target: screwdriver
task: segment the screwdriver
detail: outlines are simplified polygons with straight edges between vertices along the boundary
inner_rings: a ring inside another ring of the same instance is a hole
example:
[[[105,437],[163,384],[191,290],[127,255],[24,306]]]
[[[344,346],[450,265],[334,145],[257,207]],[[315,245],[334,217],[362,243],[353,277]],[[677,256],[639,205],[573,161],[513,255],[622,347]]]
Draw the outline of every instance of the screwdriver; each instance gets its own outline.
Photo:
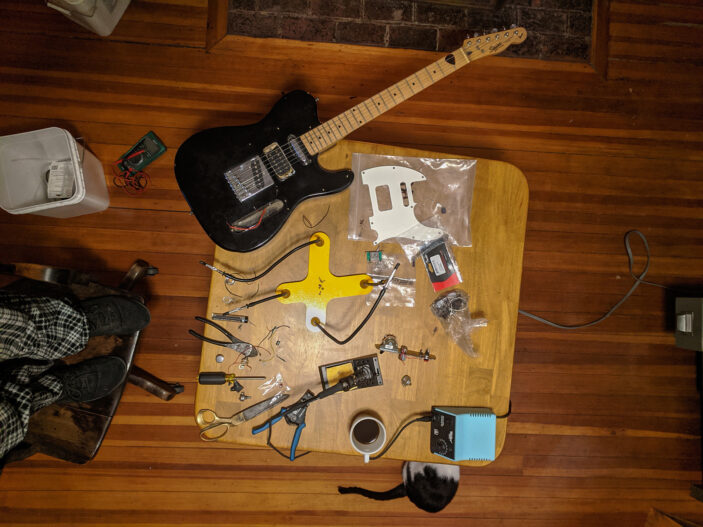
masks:
[[[228,383],[233,383],[239,380],[263,380],[267,378],[263,376],[238,376],[232,373],[227,373],[220,371],[213,371],[209,372],[199,372],[198,383],[202,385],[222,385]]]

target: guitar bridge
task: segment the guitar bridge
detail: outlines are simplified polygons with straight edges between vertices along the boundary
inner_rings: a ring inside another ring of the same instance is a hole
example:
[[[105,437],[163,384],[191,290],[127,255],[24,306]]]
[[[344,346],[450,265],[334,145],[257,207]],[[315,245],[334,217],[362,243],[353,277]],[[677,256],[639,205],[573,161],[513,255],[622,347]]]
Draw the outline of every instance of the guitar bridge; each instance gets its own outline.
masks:
[[[231,168],[224,173],[226,179],[237,199],[242,202],[252,197],[261,191],[273,185],[274,182],[265,164],[259,156],[256,156],[235,167]]]
[[[278,143],[272,143],[263,149],[263,153],[269,165],[278,179],[282,181],[292,176],[295,172],[285,153]]]

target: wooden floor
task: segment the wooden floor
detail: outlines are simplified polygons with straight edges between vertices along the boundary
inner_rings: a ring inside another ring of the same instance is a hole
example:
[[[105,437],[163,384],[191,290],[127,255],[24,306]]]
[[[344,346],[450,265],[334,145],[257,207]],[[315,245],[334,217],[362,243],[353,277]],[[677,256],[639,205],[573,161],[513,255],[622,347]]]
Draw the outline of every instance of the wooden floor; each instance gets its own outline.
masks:
[[[0,259],[78,267],[115,281],[137,256],[162,269],[150,282],[153,322],[144,333],[136,363],[160,376],[185,384],[185,393],[165,403],[129,385],[97,459],[82,467],[39,456],[6,468],[0,479],[0,525],[425,525],[429,517],[404,500],[383,503],[336,495],[336,484],[362,485],[381,490],[399,483],[400,462],[383,460],[364,467],[357,457],[311,455],[291,464],[271,451],[201,443],[191,415],[200,345],[186,334],[194,316],[205,313],[210,273],[197,263],[213,254],[213,246],[189,214],[172,175],[173,156],[180,143],[197,130],[215,125],[248,123],[262,116],[285,89],[303,88],[319,97],[320,116],[327,119],[435,59],[425,52],[228,38],[210,53],[205,53],[206,0],[135,0],[112,38],[98,39],[33,0],[1,0],[0,13],[0,135],[57,125],[83,137],[106,166],[151,128],[164,140],[170,150],[149,169],[153,184],[143,196],[133,198],[112,187],[109,211],[67,220],[0,214]],[[671,0],[667,3],[611,0],[608,80],[601,79],[587,65],[492,57],[476,63],[358,131],[353,138],[511,161],[525,172],[531,190],[520,307],[569,324],[592,319],[614,304],[631,285],[621,236],[635,227],[647,235],[652,249],[651,280],[668,284],[703,284],[703,5],[693,0]],[[664,291],[643,285],[617,313],[598,326],[568,333],[519,318],[512,395],[513,409],[503,454],[487,468],[462,468],[462,484],[451,506],[432,518],[432,525],[530,526],[640,526],[650,506],[703,522],[703,505],[687,496],[690,483],[701,479],[701,447],[694,353],[676,348],[666,324]]]

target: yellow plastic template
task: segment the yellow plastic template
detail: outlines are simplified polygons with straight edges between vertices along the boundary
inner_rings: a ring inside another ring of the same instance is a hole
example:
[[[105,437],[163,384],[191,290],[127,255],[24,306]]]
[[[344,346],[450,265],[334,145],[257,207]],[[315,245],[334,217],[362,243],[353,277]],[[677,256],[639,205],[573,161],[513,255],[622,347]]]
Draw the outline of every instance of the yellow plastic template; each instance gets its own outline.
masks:
[[[373,280],[368,274],[360,274],[341,276],[332,275],[329,268],[331,242],[326,233],[318,232],[311,236],[311,241],[317,238],[322,240],[322,245],[314,244],[309,246],[308,274],[304,280],[297,282],[282,283],[277,288],[276,292],[289,291],[289,296],[277,298],[283,304],[306,303],[306,327],[311,331],[320,331],[310,323],[315,316],[324,324],[326,320],[326,308],[329,301],[338,298],[370,294],[373,288],[370,284]]]

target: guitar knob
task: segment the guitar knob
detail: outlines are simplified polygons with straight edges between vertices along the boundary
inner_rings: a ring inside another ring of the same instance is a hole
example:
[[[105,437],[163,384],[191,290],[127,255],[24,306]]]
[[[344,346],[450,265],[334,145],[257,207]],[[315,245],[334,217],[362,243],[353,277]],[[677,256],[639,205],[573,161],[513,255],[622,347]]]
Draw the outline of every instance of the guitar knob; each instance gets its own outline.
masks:
[[[444,455],[448,454],[448,446],[445,440],[443,439],[439,439],[436,445],[437,454]]]

